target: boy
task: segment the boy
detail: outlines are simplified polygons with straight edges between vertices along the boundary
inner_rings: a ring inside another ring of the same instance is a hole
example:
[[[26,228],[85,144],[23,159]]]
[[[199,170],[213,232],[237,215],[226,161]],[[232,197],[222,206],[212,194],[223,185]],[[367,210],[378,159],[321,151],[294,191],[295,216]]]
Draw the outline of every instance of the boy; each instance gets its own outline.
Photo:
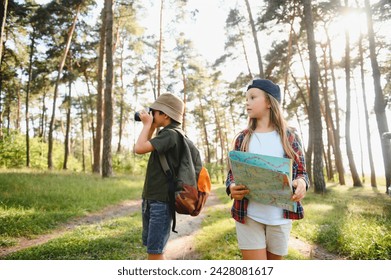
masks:
[[[154,103],[150,106],[151,112],[140,111],[140,118],[143,124],[142,130],[135,145],[135,152],[138,154],[143,154],[151,152],[148,163],[142,197],[143,199],[142,206],[143,228],[142,236],[143,244],[147,247],[148,259],[153,260],[165,259],[163,252],[169,238],[172,218],[170,212],[168,192],[168,183],[167,178],[160,164],[158,153],[164,153],[165,154],[171,170],[177,171],[179,167],[180,152],[182,149],[181,135],[172,129],[181,126],[184,108],[183,101],[171,93],[166,93],[159,96]],[[156,136],[152,138],[153,132],[159,127],[163,127]]]

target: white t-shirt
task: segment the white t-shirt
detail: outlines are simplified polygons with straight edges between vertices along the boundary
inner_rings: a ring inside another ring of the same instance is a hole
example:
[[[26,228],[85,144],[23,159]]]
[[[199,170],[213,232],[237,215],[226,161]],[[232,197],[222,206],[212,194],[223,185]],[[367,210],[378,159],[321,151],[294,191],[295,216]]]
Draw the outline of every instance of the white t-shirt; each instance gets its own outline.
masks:
[[[271,132],[261,133],[253,133],[250,140],[248,152],[253,153],[267,155],[269,156],[282,157],[284,156],[284,152],[280,137],[276,130]],[[283,212],[282,208],[277,207],[263,204],[249,200],[247,216],[254,220],[264,224],[271,225],[278,225],[290,223],[292,221],[283,218]]]

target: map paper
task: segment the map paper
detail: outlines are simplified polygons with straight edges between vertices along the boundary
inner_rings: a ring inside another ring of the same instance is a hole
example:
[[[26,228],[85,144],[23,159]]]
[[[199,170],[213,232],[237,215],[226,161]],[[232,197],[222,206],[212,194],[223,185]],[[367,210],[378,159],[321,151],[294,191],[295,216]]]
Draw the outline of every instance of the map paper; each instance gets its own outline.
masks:
[[[297,212],[297,203],[290,200],[293,192],[291,179],[292,177],[292,160],[287,158],[283,158],[263,155],[238,151],[229,151],[229,157],[232,171],[236,185],[245,185],[251,192],[246,196],[249,200],[253,200],[263,204],[272,205],[281,208],[289,210],[293,212]]]

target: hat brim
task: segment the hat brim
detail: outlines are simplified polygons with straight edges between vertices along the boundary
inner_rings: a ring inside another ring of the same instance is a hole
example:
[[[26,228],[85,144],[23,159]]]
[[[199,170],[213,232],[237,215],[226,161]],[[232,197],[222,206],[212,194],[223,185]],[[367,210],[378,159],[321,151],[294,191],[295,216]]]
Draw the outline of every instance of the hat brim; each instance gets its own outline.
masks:
[[[181,124],[182,123],[182,119],[174,109],[170,107],[165,104],[160,103],[156,101],[151,105],[150,104],[150,108],[154,110],[160,111],[164,113],[177,122]]]

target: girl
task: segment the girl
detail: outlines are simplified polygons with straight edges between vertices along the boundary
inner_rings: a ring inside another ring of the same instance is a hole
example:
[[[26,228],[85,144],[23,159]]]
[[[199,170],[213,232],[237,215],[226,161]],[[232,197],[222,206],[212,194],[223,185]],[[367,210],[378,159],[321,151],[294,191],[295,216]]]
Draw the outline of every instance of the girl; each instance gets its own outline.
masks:
[[[269,80],[261,79],[256,79],[248,86],[246,96],[246,106],[249,118],[248,128],[239,133],[235,141],[234,149],[244,151],[278,157],[287,157],[293,159],[293,176],[292,181],[294,192],[291,199],[298,202],[298,212],[294,213],[284,209],[251,201],[244,197],[250,192],[242,185],[236,185],[230,169],[226,181],[227,193],[234,201],[231,211],[232,216],[236,221],[236,228],[238,243],[242,253],[243,259],[280,260],[288,251],[288,242],[293,219],[303,219],[303,209],[300,202],[304,197],[309,186],[309,181],[305,167],[304,157],[301,143],[293,129],[287,127],[280,108],[281,95],[279,86]]]

